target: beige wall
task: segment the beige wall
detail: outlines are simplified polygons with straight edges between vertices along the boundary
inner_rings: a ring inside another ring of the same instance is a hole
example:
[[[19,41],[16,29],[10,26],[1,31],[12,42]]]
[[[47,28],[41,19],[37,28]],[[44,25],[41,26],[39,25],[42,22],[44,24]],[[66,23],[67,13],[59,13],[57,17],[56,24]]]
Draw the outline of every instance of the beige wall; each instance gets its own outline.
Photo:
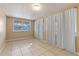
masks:
[[[77,41],[76,48],[78,50],[76,50],[79,54],[79,3],[77,6],[77,19],[78,17],[77,22],[77,38],[76,43]]]
[[[33,37],[34,33],[34,21],[32,20],[28,20],[30,21],[31,21],[31,31],[25,32],[13,32],[13,28],[12,30],[13,26],[13,21],[14,19],[23,20],[27,20],[27,19],[18,18],[12,17],[7,17],[7,37],[6,35],[8,41],[9,40],[13,40],[19,38],[29,38]]]
[[[6,18],[5,14],[1,11],[0,12],[0,53],[3,48],[5,44],[5,39],[6,35],[5,37],[6,33]]]

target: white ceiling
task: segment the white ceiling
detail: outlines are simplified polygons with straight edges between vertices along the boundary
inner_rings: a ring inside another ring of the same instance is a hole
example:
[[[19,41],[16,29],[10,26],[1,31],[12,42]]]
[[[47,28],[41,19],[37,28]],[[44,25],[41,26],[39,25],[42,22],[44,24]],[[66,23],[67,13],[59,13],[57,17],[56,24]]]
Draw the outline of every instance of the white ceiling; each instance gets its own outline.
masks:
[[[7,16],[20,17],[30,19],[36,19],[42,17],[40,16],[45,16],[49,14],[57,11],[61,8],[66,8],[66,7],[74,5],[75,4],[69,4],[57,3],[58,4],[52,3],[40,3],[41,9],[42,10],[36,11],[32,9],[32,4],[34,3],[8,3],[10,4],[7,3],[5,4],[0,4],[0,11],[3,11]]]

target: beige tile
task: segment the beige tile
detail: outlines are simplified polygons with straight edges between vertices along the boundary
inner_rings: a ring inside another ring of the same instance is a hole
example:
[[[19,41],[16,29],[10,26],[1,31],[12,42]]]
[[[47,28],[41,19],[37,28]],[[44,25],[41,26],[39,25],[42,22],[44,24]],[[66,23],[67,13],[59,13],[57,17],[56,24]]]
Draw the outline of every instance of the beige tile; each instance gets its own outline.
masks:
[[[7,44],[5,48],[0,55],[5,56],[70,56],[74,55],[74,54],[64,50],[58,48],[49,44],[45,43],[42,42],[33,38],[34,39],[25,39],[21,40],[11,41],[7,42]]]
[[[65,50],[62,50],[61,53],[65,54],[67,56],[76,56],[76,54],[69,52]]]
[[[38,48],[34,50],[32,50],[32,54],[38,56],[42,55],[42,53],[43,53],[47,50],[43,48]]]
[[[21,56],[22,55],[20,49],[15,47],[10,48],[12,47],[9,47],[5,48],[1,54],[1,55],[6,56]]]
[[[29,47],[25,47],[21,48],[22,55],[25,56],[32,56],[31,49],[30,51]]]
[[[11,53],[13,57],[14,56],[21,56],[22,55],[20,49],[18,48],[14,49],[13,49]]]
[[[53,52],[49,51],[47,51],[43,53],[42,56],[55,56]]]
[[[71,52],[68,52],[62,49],[56,48],[52,49],[49,50],[55,54],[53,55],[60,56],[67,56],[70,55],[68,56],[74,55],[69,53]]]
[[[46,49],[53,49],[55,47],[53,46],[45,43],[41,43],[40,46]]]

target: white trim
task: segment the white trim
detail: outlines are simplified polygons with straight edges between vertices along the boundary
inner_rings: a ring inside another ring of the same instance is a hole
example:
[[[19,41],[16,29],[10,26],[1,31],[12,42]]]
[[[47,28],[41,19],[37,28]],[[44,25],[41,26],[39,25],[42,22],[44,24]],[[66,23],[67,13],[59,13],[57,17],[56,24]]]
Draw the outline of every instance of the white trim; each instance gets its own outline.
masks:
[[[31,38],[19,38],[7,40],[5,41],[13,41],[20,40],[31,39],[32,38],[33,40],[33,37],[29,37]]]

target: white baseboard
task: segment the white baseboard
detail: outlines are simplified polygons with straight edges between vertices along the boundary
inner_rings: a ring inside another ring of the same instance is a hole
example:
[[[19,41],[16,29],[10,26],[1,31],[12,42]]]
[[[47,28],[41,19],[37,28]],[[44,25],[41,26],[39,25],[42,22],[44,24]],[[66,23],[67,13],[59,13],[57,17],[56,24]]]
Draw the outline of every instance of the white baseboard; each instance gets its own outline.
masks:
[[[14,41],[19,40],[28,39],[32,39],[34,37],[29,37],[31,38],[19,38],[7,40],[5,41]]]

